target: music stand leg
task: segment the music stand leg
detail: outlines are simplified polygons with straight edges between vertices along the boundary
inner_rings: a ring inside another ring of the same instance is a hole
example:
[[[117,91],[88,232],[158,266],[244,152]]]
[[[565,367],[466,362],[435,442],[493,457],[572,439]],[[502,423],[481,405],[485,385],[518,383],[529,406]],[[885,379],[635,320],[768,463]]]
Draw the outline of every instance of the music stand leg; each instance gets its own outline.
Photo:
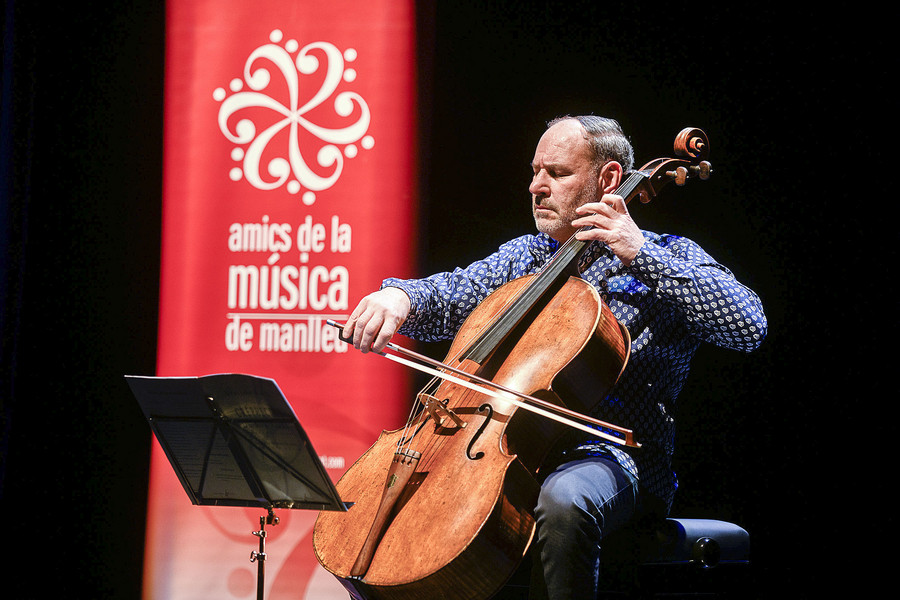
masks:
[[[259,538],[259,547],[258,551],[252,551],[250,557],[250,562],[257,562],[258,568],[257,595],[257,600],[264,600],[265,560],[266,562],[265,541],[266,537],[265,524],[274,525],[279,523],[279,518],[275,516],[272,508],[268,508],[268,515],[260,518],[260,527],[259,531],[254,531],[251,533]]]

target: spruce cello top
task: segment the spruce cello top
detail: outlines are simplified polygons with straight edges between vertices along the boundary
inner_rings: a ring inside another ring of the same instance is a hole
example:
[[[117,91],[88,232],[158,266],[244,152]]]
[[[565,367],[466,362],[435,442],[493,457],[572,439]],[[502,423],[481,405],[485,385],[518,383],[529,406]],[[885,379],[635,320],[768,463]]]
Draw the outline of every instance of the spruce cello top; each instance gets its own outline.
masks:
[[[445,360],[440,363],[390,345],[402,362],[420,362],[435,378],[419,393],[406,427],[386,432],[346,472],[336,486],[343,501],[354,503],[347,513],[322,511],[316,521],[313,542],[319,564],[336,576],[354,599],[402,599],[439,598],[467,600],[487,598],[497,592],[515,569],[530,544],[535,528],[533,512],[539,488],[535,475],[552,444],[566,428],[580,424],[594,434],[624,445],[640,446],[630,430],[582,416],[603,399],[627,365],[631,338],[590,284],[572,274],[571,266],[586,244],[571,237],[539,273],[516,279],[496,290],[470,314],[456,336]],[[675,158],[659,158],[630,173],[617,191],[627,202],[636,197],[647,203],[671,180],[680,185],[693,178],[706,179],[710,173],[708,140],[702,130],[686,127],[675,140]]]

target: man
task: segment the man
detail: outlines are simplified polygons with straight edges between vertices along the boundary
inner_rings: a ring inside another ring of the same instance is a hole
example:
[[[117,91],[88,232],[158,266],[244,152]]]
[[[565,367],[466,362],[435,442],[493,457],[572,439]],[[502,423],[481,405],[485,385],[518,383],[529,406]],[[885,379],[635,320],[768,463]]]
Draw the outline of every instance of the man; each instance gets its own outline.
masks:
[[[629,365],[593,416],[633,430],[641,449],[625,448],[573,434],[547,460],[536,512],[537,534],[533,548],[535,565],[531,596],[538,598],[594,598],[597,592],[602,538],[648,515],[665,516],[670,508],[677,483],[670,464],[674,445],[675,399],[683,386],[692,356],[702,341],[746,352],[755,349],[766,335],[767,323],[759,299],[697,245],[685,238],[642,231],[633,221],[622,198],[614,193],[633,164],[631,145],[615,121],[595,116],[562,117],[551,122],[537,145],[532,164],[532,210],[538,234],[519,237],[501,246],[496,253],[467,267],[419,280],[386,279],[380,290],[365,297],[351,314],[342,334],[360,350],[380,351],[396,331],[426,342],[453,337],[467,315],[486,296],[511,279],[538,271],[571,235],[590,242],[578,266],[582,277],[592,284],[633,338]]]

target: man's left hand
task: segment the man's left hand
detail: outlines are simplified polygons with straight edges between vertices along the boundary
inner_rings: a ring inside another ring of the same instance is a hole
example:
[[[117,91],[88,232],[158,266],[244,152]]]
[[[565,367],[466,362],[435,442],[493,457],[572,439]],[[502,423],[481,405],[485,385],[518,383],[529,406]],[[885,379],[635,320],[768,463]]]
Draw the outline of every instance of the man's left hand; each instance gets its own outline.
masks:
[[[586,203],[575,210],[579,216],[572,222],[573,226],[579,229],[589,225],[594,228],[584,231],[580,231],[575,234],[577,239],[585,241],[595,240],[605,243],[626,266],[630,264],[637,255],[645,240],[642,233],[631,217],[622,197],[614,194],[604,194],[599,202]]]

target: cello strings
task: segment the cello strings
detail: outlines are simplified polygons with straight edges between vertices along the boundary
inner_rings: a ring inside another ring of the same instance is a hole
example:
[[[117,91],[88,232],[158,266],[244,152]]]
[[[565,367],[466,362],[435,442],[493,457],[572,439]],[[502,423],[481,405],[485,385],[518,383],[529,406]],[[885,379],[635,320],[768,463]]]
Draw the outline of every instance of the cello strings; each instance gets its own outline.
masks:
[[[455,359],[460,360],[460,356],[482,364],[500,343],[551,288],[589,243],[572,235],[558,248],[549,261],[538,270],[521,290],[506,300],[501,308],[470,344]],[[647,175],[639,171],[632,171],[616,190],[626,204],[633,198],[641,182],[647,179]],[[594,227],[587,225],[578,231],[587,231]]]
[[[431,380],[425,384],[411,403],[409,415],[401,437],[397,444],[397,453],[408,453],[413,451],[413,442],[418,443],[416,440],[418,431],[425,424],[415,425],[420,421],[427,421],[427,416],[424,415],[425,409],[420,400],[421,394],[426,394],[428,389],[436,384],[440,380],[436,376],[432,376]]]

